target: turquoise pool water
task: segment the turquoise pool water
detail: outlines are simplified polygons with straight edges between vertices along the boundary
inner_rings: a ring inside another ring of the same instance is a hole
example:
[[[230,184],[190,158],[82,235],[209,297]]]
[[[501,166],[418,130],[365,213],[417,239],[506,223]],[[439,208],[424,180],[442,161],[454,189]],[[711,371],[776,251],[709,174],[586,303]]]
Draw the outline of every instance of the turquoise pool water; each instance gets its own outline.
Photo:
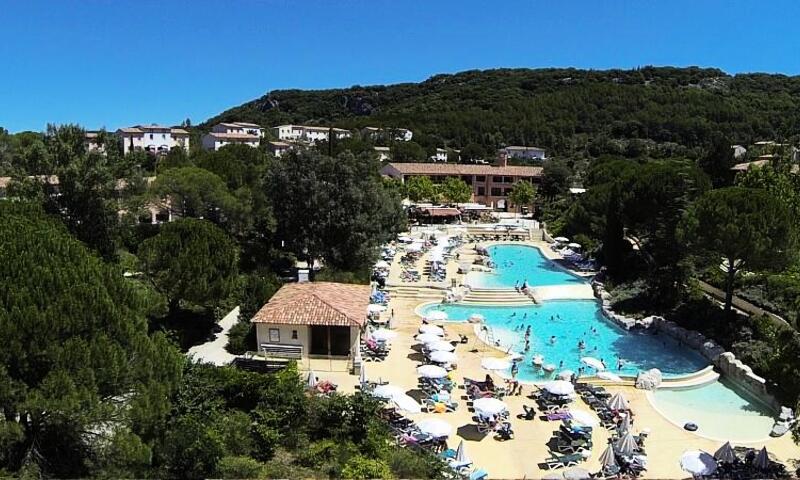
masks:
[[[698,388],[681,390],[659,389],[651,394],[650,399],[659,411],[675,424],[682,425],[688,422],[696,423],[698,427],[697,434],[722,441],[753,442],[760,441],[768,437],[774,422],[772,414],[769,409],[758,402],[742,396],[724,379]]]
[[[528,306],[496,306],[445,304],[428,305],[422,309],[423,315],[433,310],[447,311],[450,320],[466,320],[473,312],[483,315],[490,330],[494,341],[503,349],[524,354],[524,360],[520,367],[518,379],[528,381],[542,381],[550,379],[565,368],[577,372],[581,366],[580,357],[589,356],[604,360],[610,371],[623,375],[636,375],[640,370],[659,368],[666,377],[688,374],[706,367],[708,363],[697,351],[678,345],[671,337],[625,331],[613,324],[604,317],[598,303],[593,300],[556,300]],[[544,364],[552,363],[557,367],[554,373],[548,374],[533,366],[532,359],[537,354],[544,356]],[[531,326],[530,346],[528,353],[524,351],[525,344],[524,333],[527,325]],[[578,348],[578,340],[583,340],[587,346],[582,350]],[[617,359],[623,359],[622,369],[617,368]],[[555,343],[551,342],[551,337],[555,337]]]
[[[492,246],[487,249],[490,257],[495,265],[493,272],[471,272],[467,282],[472,286],[479,288],[514,288],[515,284],[521,285],[526,279],[529,286],[540,286],[582,283],[586,281],[561,268],[544,256],[538,248],[524,245],[501,244]]]

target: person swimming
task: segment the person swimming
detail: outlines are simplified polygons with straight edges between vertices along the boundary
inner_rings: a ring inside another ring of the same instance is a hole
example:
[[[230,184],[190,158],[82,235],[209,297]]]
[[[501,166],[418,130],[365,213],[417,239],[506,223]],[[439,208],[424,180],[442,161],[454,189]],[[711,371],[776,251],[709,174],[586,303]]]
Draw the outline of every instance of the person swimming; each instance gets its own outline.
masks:
[[[550,337],[550,342],[551,344],[555,344],[556,342],[556,335],[555,337],[554,335]]]

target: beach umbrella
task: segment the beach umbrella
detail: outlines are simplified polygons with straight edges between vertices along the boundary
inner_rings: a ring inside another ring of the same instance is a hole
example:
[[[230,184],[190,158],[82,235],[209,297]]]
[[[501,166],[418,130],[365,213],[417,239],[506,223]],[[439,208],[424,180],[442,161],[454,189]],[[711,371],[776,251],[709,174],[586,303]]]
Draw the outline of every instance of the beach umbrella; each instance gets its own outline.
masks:
[[[511,363],[506,359],[502,358],[490,357],[482,359],[481,364],[482,368],[489,370],[498,370],[500,371],[509,369],[511,367]]]
[[[564,471],[562,475],[565,480],[588,480],[592,478],[591,473],[583,468],[576,467]]]
[[[366,370],[364,365],[361,365],[360,370],[359,379],[359,383],[364,386],[367,382]]]
[[[565,243],[569,242],[569,239],[566,237],[561,236],[560,237],[556,237],[555,236],[554,241],[560,243]]]
[[[717,465],[713,456],[705,452],[694,450],[685,452],[681,457],[680,461],[680,465],[683,470],[697,476],[703,476],[710,475],[716,471]]]
[[[455,350],[455,346],[449,342],[440,340],[434,342],[428,343],[427,346],[431,351],[446,351],[451,352]]]
[[[437,363],[457,363],[457,357],[455,353],[446,351],[434,351],[429,355],[430,360]]]
[[[581,363],[597,370],[602,371],[606,369],[602,362],[598,359],[593,357],[584,357],[580,359]]]
[[[607,371],[599,371],[596,375],[598,378],[609,381],[618,382],[622,382],[623,380],[620,376],[611,372]]]
[[[569,381],[575,373],[574,371],[567,369],[568,370],[564,370],[558,374],[558,379],[563,380]]]
[[[736,461],[737,457],[730,443],[731,442],[727,442],[719,448],[714,454],[714,458],[718,461],[722,463],[732,463]]]
[[[448,319],[448,314],[446,313],[447,312],[435,310],[437,311],[432,311],[426,314],[426,318],[429,320],[436,321],[443,321]]]
[[[386,269],[390,268],[390,264],[387,261],[383,260],[379,260],[374,266],[375,268],[380,269]]]
[[[399,236],[398,239],[399,242],[405,243],[409,243],[413,241],[413,238],[412,238],[408,236]]]
[[[404,393],[401,393],[396,395],[391,398],[392,403],[399,409],[404,411],[410,413],[414,414],[421,413],[421,405],[412,397]]]
[[[487,415],[496,415],[509,410],[506,403],[496,398],[488,397],[475,399],[472,406],[477,412],[481,412]]]
[[[629,408],[627,400],[622,393],[616,393],[607,403],[608,408],[612,410],[628,410]]]
[[[313,370],[312,370],[308,372],[307,383],[307,387],[310,389],[315,389],[317,384],[316,376]]]
[[[371,394],[375,397],[385,399],[391,399],[397,396],[405,394],[405,391],[400,387],[394,385],[388,384],[383,385],[379,385],[374,388]]]
[[[554,381],[548,382],[541,387],[545,390],[554,395],[569,395],[574,393],[574,386],[569,382],[561,380]]]
[[[444,336],[444,330],[440,327],[436,325],[424,324],[419,327],[419,333],[424,334],[432,334],[438,336]]]
[[[384,312],[387,308],[386,306],[377,304],[369,304],[367,308],[367,312],[371,314],[374,313],[379,313]]]
[[[423,248],[422,244],[418,243],[411,243],[406,247],[406,251],[409,252],[413,253],[420,252]]]
[[[578,243],[576,243],[572,242],[574,243],[569,243],[568,246],[569,248],[577,250],[581,248],[581,245]]]
[[[624,435],[616,442],[615,446],[617,451],[620,455],[629,456],[633,455],[634,451],[637,449],[638,445],[633,435],[629,432]]]
[[[421,421],[416,424],[419,430],[436,438],[441,438],[448,437],[452,432],[452,426],[448,423],[439,419],[434,418]]]
[[[759,452],[753,461],[753,466],[758,469],[763,470],[767,470],[770,466],[770,462],[767,449],[764,446]]]
[[[371,335],[374,340],[384,342],[393,339],[397,336],[396,332],[389,330],[385,328],[380,328],[374,331],[373,331]]]
[[[441,367],[434,365],[423,365],[417,368],[418,377],[426,378],[430,378],[434,379],[439,378],[443,378],[447,376],[447,370]]]
[[[603,452],[599,457],[599,461],[603,469],[610,469],[618,466],[615,453],[611,445],[609,445]]]
[[[456,463],[463,464],[467,464],[471,462],[466,453],[465,445],[463,439],[462,439],[457,447],[456,454],[454,459]]]
[[[573,422],[577,423],[584,426],[597,426],[598,422],[589,412],[582,410],[570,410],[570,416]]]
[[[435,334],[429,333],[424,333],[416,335],[416,340],[421,343],[427,344],[443,340],[441,337]]]
[[[485,321],[485,317],[482,315],[478,313],[473,313],[469,316],[468,321],[471,323],[480,323]]]

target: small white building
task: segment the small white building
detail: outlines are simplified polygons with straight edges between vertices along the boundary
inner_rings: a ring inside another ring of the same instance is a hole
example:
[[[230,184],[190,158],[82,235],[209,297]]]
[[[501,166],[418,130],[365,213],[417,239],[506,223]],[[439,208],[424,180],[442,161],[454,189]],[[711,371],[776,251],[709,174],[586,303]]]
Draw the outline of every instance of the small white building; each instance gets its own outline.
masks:
[[[239,122],[232,123],[221,123],[214,126],[211,132],[202,137],[203,149],[216,151],[226,145],[233,144],[244,144],[255,148],[259,146],[261,139],[264,135],[264,129],[255,124]]]
[[[135,150],[141,150],[155,154],[167,154],[172,148],[179,147],[187,151],[189,150],[189,134],[185,129],[167,127],[154,124],[149,125],[139,125],[132,127],[118,129],[116,133],[122,141],[123,147],[123,153],[127,154]]]
[[[358,351],[360,336],[366,323],[371,290],[369,286],[326,282],[285,283],[255,315],[250,321],[255,324],[258,350],[268,357],[285,357],[306,360],[310,357],[351,357]]]
[[[364,127],[361,134],[374,140],[382,137],[383,136],[388,137],[387,140],[390,139],[396,141],[410,141],[413,137],[413,132],[410,130],[405,128],[379,127]]]
[[[545,160],[545,150],[539,147],[525,146],[508,146],[500,150],[503,152],[510,158],[534,159]]]
[[[102,154],[105,153],[105,145],[101,144],[99,139],[100,135],[100,131],[86,131],[84,145],[87,152],[98,152]]]
[[[453,151],[458,157],[459,162],[460,160],[460,150],[440,148],[436,148],[436,153],[429,159],[435,162],[448,162],[448,152]]]
[[[379,161],[384,162],[382,161],[387,161],[391,159],[390,147],[379,146],[375,146],[374,149],[378,157]]]
[[[744,157],[746,155],[747,151],[747,150],[744,146],[740,145],[732,145],[731,148],[733,151],[733,155],[735,159],[739,159]]]
[[[272,129],[274,134],[279,140],[284,141],[314,143],[322,140],[327,141],[332,131],[336,139],[350,138],[353,134],[348,130],[339,128],[331,127],[296,125],[280,125]]]
[[[269,141],[268,145],[270,152],[277,158],[279,158],[294,148],[294,145],[290,143],[281,141]]]

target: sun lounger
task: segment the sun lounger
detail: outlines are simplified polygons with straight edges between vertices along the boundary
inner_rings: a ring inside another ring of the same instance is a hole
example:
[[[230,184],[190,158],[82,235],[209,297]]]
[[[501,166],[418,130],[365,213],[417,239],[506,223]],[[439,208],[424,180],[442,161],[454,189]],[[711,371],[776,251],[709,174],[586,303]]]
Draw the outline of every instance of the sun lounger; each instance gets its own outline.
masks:
[[[449,401],[445,402],[441,401],[436,401],[430,398],[423,400],[422,408],[429,413],[441,413],[454,412],[458,407],[458,403],[453,401]]]
[[[489,477],[488,476],[488,472],[486,470],[482,469],[476,469],[471,472],[467,478],[469,480],[484,480]]]
[[[559,412],[555,413],[550,413],[546,414],[546,420],[551,421],[559,421],[569,419],[571,418],[571,415],[567,412]]]
[[[572,466],[577,466],[579,462],[583,461],[583,455],[576,453],[575,454],[563,455],[559,456],[554,454],[552,457],[545,460],[544,463],[548,470],[571,467]]]

